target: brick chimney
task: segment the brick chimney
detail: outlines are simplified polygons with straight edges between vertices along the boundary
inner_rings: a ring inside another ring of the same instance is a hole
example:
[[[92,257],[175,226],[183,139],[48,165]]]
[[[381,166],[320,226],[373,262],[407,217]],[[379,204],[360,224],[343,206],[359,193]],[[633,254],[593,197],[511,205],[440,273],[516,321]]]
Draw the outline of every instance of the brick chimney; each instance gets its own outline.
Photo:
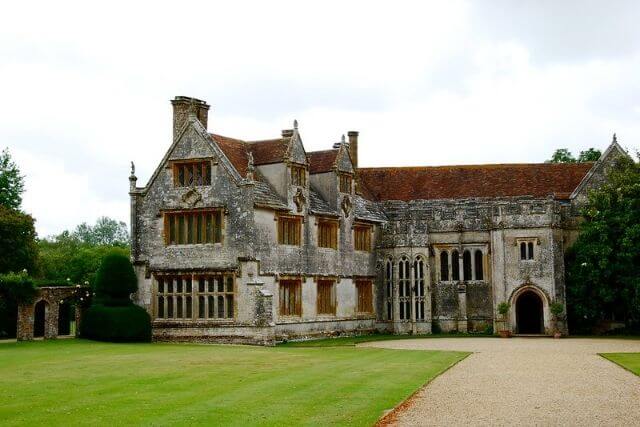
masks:
[[[358,139],[359,131],[350,131],[347,133],[349,142],[349,152],[354,168],[357,169],[358,167]]]
[[[208,111],[210,107],[206,102],[198,99],[184,96],[176,96],[171,102],[173,109],[173,135],[174,141],[178,136],[178,134],[188,119],[190,114],[194,114],[205,129],[207,129],[208,123]]]

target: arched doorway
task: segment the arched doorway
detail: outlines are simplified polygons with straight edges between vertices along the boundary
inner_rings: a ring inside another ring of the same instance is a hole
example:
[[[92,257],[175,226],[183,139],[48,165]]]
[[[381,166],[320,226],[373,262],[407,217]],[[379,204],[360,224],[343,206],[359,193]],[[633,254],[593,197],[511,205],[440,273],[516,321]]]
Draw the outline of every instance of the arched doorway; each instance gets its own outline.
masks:
[[[516,316],[517,332],[520,334],[542,334],[544,331],[543,304],[542,300],[538,294],[532,290],[528,290],[519,295],[516,304]]]
[[[34,333],[34,337],[44,337],[45,333],[45,320],[47,308],[47,303],[45,300],[41,300],[35,305],[34,312],[34,327],[33,331]]]
[[[64,300],[59,304],[58,325],[58,336],[72,335],[74,331],[73,330],[73,326],[75,318],[75,308],[69,300]]]

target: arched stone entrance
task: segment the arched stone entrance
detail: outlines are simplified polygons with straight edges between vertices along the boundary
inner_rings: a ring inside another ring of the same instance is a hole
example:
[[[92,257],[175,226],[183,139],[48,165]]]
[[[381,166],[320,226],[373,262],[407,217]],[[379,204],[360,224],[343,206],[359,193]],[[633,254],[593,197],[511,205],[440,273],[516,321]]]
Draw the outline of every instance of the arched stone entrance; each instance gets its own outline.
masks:
[[[540,334],[544,333],[544,325],[543,302],[540,296],[532,290],[526,290],[519,295],[516,301],[516,317],[517,333],[522,334]]]
[[[46,320],[48,308],[48,304],[45,300],[41,300],[35,304],[34,311],[34,320],[33,333],[34,337],[44,337],[45,335]]]

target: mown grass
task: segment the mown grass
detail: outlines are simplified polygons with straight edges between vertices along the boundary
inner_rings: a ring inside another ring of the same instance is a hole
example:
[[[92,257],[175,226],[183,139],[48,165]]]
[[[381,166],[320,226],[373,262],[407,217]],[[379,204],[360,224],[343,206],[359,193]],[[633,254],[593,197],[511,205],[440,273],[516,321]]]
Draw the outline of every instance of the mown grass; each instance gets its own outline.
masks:
[[[604,353],[600,355],[615,363],[639,376],[640,376],[640,353]]]
[[[291,341],[279,344],[280,347],[352,347],[360,343],[376,341],[398,340],[411,339],[416,339],[457,338],[482,337],[494,337],[493,335],[479,334],[453,333],[449,334],[436,334],[414,335],[402,335],[380,334],[376,334],[327,338],[296,341]]]
[[[64,424],[103,425],[107,424],[164,425],[178,424],[223,425],[371,425],[387,410],[397,405],[422,385],[465,357],[467,353],[453,352],[391,350],[348,346],[319,348],[224,346],[181,344],[113,344],[79,340],[61,340],[44,342],[0,344],[0,425],[57,425]]]

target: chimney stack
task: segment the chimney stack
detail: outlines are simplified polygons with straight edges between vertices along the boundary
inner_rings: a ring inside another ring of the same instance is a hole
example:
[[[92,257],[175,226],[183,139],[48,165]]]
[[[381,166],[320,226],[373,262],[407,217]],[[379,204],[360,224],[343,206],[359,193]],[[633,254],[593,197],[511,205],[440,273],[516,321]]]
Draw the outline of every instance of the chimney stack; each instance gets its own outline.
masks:
[[[349,141],[349,153],[355,170],[358,168],[358,139],[359,131],[350,131],[347,133]]]
[[[195,117],[202,125],[206,130],[208,125],[208,111],[210,107],[206,102],[198,99],[184,96],[176,96],[171,102],[173,109],[173,135],[174,141],[178,136],[178,134],[188,120],[190,114],[193,114]]]

